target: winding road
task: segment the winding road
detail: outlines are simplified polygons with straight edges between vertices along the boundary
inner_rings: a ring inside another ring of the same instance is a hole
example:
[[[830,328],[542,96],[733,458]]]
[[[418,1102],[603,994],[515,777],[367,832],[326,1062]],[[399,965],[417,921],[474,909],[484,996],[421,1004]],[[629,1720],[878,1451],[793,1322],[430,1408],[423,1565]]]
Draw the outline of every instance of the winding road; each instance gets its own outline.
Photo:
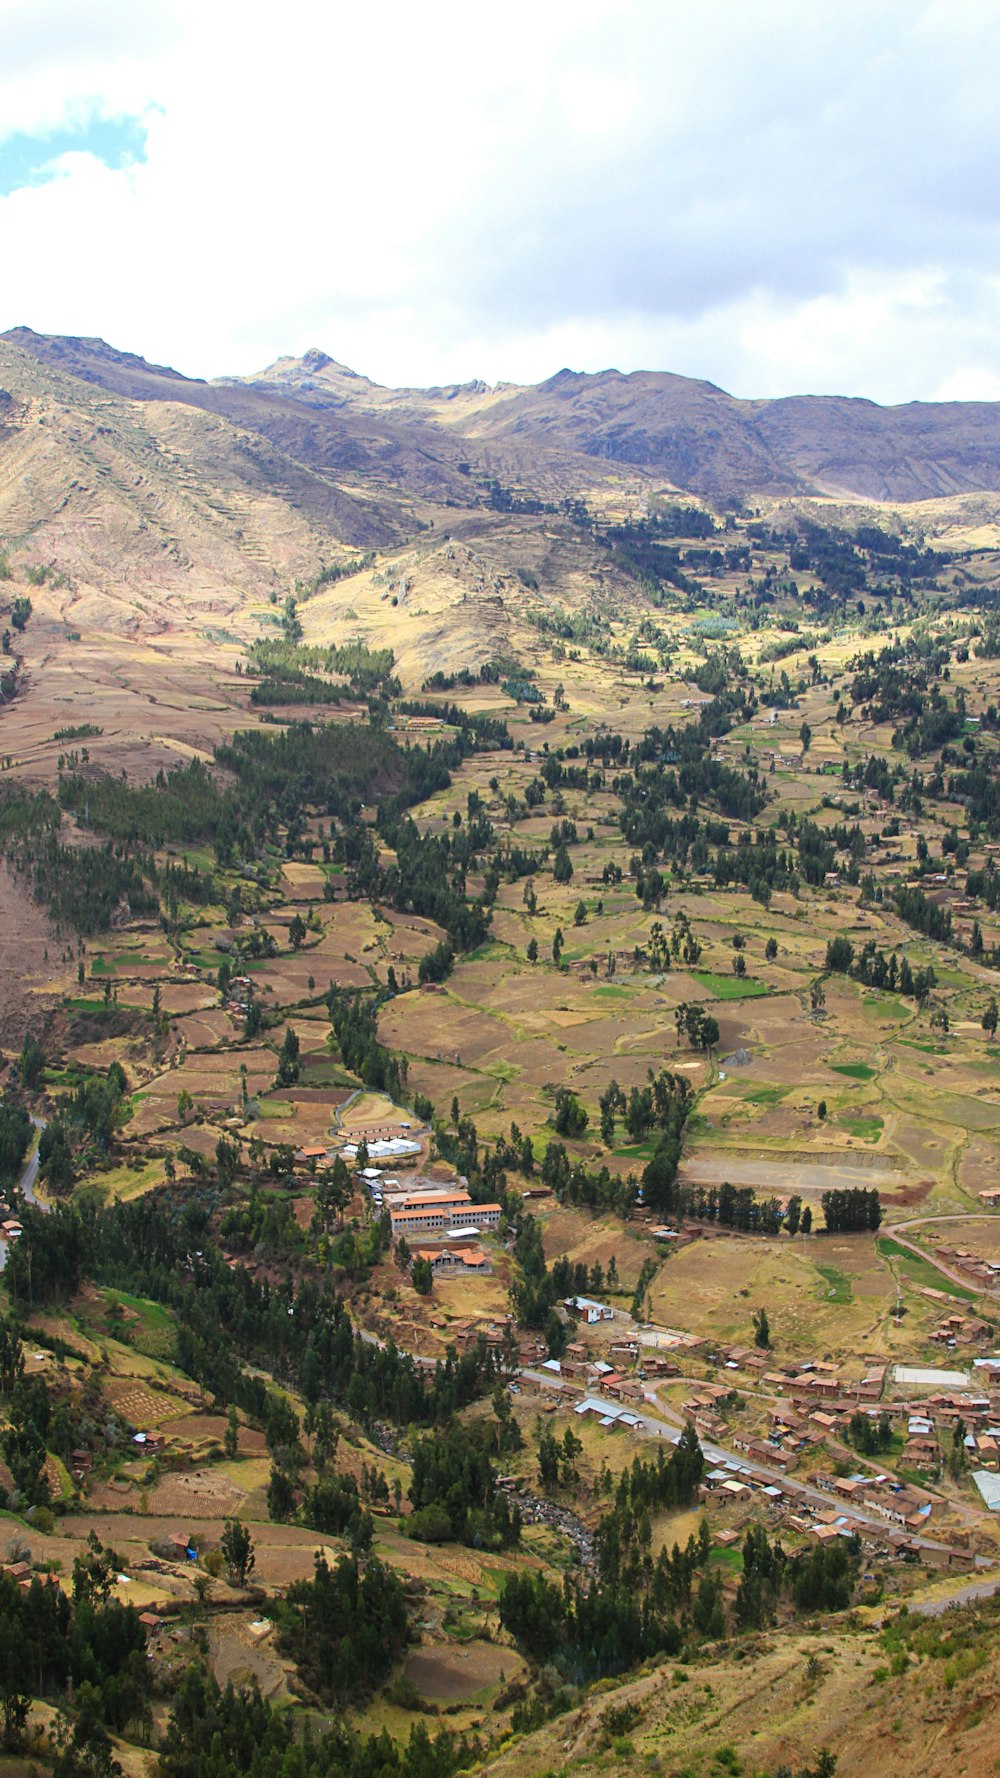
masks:
[[[20,1178],[15,1188],[15,1193],[19,1193],[25,1202],[44,1212],[48,1211],[49,1205],[36,1195],[34,1187],[37,1180],[39,1169],[39,1143],[42,1131],[45,1129],[47,1120],[32,1116],[31,1121],[37,1133],[37,1138],[24,1164]],[[7,1258],[8,1244],[0,1239],[0,1273],[5,1268]]]
[[[39,1169],[39,1143],[42,1132],[46,1128],[47,1120],[32,1116],[31,1120],[38,1136],[26,1160],[17,1188],[26,1202],[46,1212],[49,1206],[36,1196],[34,1189]]]
[[[909,1219],[898,1223],[884,1225],[878,1233],[896,1242],[907,1252],[927,1263],[945,1277],[973,1295],[988,1297],[997,1296],[998,1290],[984,1288],[975,1281],[949,1266],[926,1249],[907,1239],[900,1231],[919,1228],[931,1224],[977,1220],[996,1221],[996,1216],[980,1212],[960,1213],[944,1213]]]

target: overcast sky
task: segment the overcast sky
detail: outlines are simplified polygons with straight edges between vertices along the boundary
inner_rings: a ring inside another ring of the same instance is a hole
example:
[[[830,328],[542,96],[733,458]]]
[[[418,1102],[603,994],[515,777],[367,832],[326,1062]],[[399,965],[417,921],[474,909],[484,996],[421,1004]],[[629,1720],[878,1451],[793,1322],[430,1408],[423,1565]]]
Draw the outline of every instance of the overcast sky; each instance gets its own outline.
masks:
[[[500,0],[367,0],[268,0],[0,0],[0,326],[93,335],[196,375],[246,373],[315,344],[381,382],[536,381],[563,367],[672,370],[709,379],[742,395],[845,392],[879,399],[1000,398],[1000,23],[994,0]]]

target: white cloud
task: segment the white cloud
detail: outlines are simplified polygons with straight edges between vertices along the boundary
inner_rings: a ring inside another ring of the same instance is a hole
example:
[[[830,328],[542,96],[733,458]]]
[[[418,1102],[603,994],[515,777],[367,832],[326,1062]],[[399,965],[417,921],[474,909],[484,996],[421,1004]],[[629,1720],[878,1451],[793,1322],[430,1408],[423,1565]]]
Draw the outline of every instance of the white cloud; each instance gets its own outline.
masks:
[[[70,0],[0,0],[0,134],[48,131],[97,117],[143,116],[149,124],[145,162],[113,172],[87,154],[63,155],[50,182],[0,198],[4,262],[0,324],[92,333],[199,375],[248,370],[314,343],[382,380],[538,379],[563,365],[666,368],[707,377],[744,394],[839,390],[887,399],[995,392],[1000,378],[1000,118],[995,103],[1000,45],[991,10],[972,1],[845,0],[835,9],[764,0],[751,8],[732,0],[515,0],[490,11],[453,0],[354,6],[287,0],[279,10],[258,0],[99,0],[84,9]]]

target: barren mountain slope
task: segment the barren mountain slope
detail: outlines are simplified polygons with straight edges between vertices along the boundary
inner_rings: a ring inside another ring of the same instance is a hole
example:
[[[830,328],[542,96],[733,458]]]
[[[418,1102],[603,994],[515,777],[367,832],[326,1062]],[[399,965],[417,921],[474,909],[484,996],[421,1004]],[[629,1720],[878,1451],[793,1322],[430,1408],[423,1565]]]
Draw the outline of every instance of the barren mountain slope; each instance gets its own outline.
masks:
[[[132,354],[121,353],[100,339],[74,339],[39,335],[20,327],[1,337],[43,363],[136,401],[168,401],[182,403],[220,417],[272,444],[303,473],[364,483],[370,498],[381,492],[396,506],[401,491],[411,500],[469,502],[469,483],[457,468],[463,454],[462,445],[436,427],[423,426],[418,420],[382,419],[362,404],[356,413],[334,399],[320,405],[278,385],[232,381],[208,383],[148,363]]]
[[[535,387],[489,386],[479,382],[428,390],[386,390],[313,349],[300,359],[282,358],[254,380],[254,387],[279,386],[299,401],[367,413],[394,411],[414,419],[433,419],[482,447],[489,441],[631,464],[686,489],[716,497],[809,492],[906,502],[1000,487],[1000,408],[994,403],[913,403],[886,408],[868,400],[806,396],[767,401],[740,401],[708,382],[657,372],[582,374],[564,370]]]
[[[448,514],[446,527],[438,526],[391,552],[380,552],[374,564],[318,593],[299,607],[308,642],[342,643],[359,636],[374,648],[391,648],[403,686],[415,690],[435,672],[477,671],[487,661],[514,657],[530,661],[539,643],[539,632],[531,617],[574,611],[626,615],[634,598],[634,586],[598,552],[589,536],[562,516],[505,514],[479,511]]]
[[[912,403],[887,409],[867,400],[806,396],[768,401],[741,401],[709,383],[664,373],[607,371],[593,376],[564,370],[536,387],[488,386],[480,382],[425,390],[385,389],[314,349],[300,359],[282,358],[252,382],[255,388],[282,388],[298,402],[369,414],[393,412],[413,420],[433,420],[482,447],[504,441],[524,456],[532,450],[594,457],[637,466],[680,487],[714,496],[816,492],[871,500],[914,501],[1000,487],[1000,409],[993,403]]]
[[[267,441],[297,468],[288,488],[323,522],[309,472],[374,492],[386,508],[377,518],[387,524],[393,504],[401,501],[418,517],[422,505],[475,505],[475,479],[487,476],[560,498],[606,481],[615,470],[717,499],[814,494],[868,500],[910,502],[1000,488],[1000,403],[912,403],[888,409],[866,400],[806,396],[767,401],[739,400],[708,382],[657,372],[583,374],[564,370],[533,388],[472,383],[420,390],[384,388],[314,348],[300,358],[284,357],[252,378],[200,382],[115,349],[100,340],[52,338],[19,327],[4,337],[41,362],[135,400],[180,402],[228,420]]]
[[[858,494],[876,501],[916,501],[1000,488],[1000,404],[976,402],[912,403],[886,409],[866,400],[805,396],[752,404],[755,431],[779,459],[787,463],[803,481],[835,494]]]
[[[613,370],[593,376],[564,370],[538,386],[510,394],[470,420],[469,431],[478,438],[532,438],[551,446],[639,466],[669,479],[676,486],[720,498],[753,493],[779,494],[806,491],[807,483],[759,437],[746,406],[710,384],[665,374],[641,372],[626,377]]]
[[[639,372],[626,377],[612,370],[592,377],[564,371],[535,388],[514,393],[495,403],[471,424],[478,436],[536,434],[567,448],[634,463],[669,476],[677,485],[714,497],[811,491],[884,500],[910,501],[1000,486],[1000,405],[989,403],[915,403],[885,409],[872,402],[831,397],[801,397],[755,402],[737,400],[710,384],[659,373]]]
[[[7,391],[0,428],[0,535],[105,593],[120,592],[122,581],[152,593],[184,590],[191,597],[222,589],[229,600],[237,590],[257,597],[286,587],[288,574],[312,572],[340,546],[361,547],[397,539],[399,504],[383,507],[376,496],[358,500],[334,479],[308,469],[266,441],[226,421],[178,403],[155,401],[138,404],[47,368],[8,343],[0,342],[0,385]]]

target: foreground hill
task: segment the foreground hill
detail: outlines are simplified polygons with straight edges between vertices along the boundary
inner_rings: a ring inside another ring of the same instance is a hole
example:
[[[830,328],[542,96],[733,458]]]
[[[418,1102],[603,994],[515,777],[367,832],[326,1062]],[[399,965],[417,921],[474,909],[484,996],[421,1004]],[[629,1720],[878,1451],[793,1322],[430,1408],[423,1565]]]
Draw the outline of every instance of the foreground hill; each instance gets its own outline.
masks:
[[[834,1769],[826,1760],[832,1752],[838,1778],[868,1778],[875,1770],[891,1778],[919,1772],[923,1778],[948,1778],[957,1770],[973,1778],[996,1771],[995,1715],[1000,1687],[1000,1631],[995,1600],[939,1614],[943,1600],[930,1598],[901,1616],[864,1611],[847,1620],[775,1630],[699,1658],[691,1666],[665,1663],[591,1695],[580,1709],[564,1713],[502,1753],[489,1767],[496,1778],[525,1778],[569,1764],[584,1777],[609,1769],[630,1773],[656,1770],[698,1778],[725,1773],[806,1778]]]

